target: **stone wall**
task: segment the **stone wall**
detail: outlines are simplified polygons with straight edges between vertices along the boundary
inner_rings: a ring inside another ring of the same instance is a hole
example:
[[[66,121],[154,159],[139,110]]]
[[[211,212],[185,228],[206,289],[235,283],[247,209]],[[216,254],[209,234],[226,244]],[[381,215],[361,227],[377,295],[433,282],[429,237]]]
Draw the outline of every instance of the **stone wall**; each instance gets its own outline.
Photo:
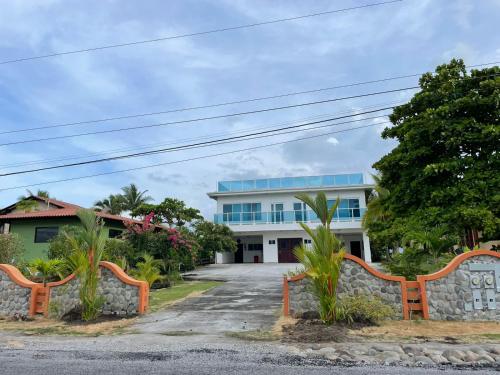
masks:
[[[0,270],[0,317],[10,317],[16,315],[28,316],[29,312],[31,294],[32,290],[30,287],[24,287],[12,280],[8,273],[1,269]]]
[[[461,255],[455,263],[451,262],[449,266],[433,275],[419,276],[419,280],[424,281],[427,300],[429,318],[435,320],[500,320],[500,258],[493,255],[480,255],[474,256],[474,252]],[[472,255],[460,263],[460,257],[464,258],[468,254]],[[478,300],[473,300],[476,295]]]
[[[369,297],[377,297],[384,301],[389,305],[393,307],[399,319],[403,317],[402,289],[400,281],[390,280],[391,276],[387,276],[388,280],[376,275],[377,271],[373,270],[370,272],[363,266],[350,258],[346,258],[343,262],[337,290],[339,301],[346,296],[365,295]],[[313,295],[311,282],[308,278],[303,278],[298,280],[288,282],[289,313],[294,317],[299,317],[318,311],[318,303],[316,297]]]
[[[100,270],[101,274],[98,287],[98,294],[104,297],[104,304],[102,310],[102,314],[107,315],[112,315],[127,316],[139,314],[139,286],[130,285],[122,281],[109,269],[101,266]],[[53,317],[60,318],[75,308],[80,304],[79,295],[80,282],[77,278],[73,278],[65,283],[57,283],[49,284],[50,289],[49,316]]]

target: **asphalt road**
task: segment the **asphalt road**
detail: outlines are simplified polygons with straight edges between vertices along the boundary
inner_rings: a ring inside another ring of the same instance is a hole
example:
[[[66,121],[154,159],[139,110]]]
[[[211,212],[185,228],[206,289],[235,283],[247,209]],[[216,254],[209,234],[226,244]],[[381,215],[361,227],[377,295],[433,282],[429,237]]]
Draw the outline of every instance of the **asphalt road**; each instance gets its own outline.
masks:
[[[4,349],[0,351],[0,374],[5,375],[12,375],[69,374],[73,375],[82,374],[172,374],[180,375],[185,374],[271,374],[275,375],[306,374],[310,375],[321,374],[343,374],[347,375],[374,374],[423,374],[427,375],[440,374],[478,375],[483,374],[492,374],[487,370],[472,370],[386,367],[351,367],[339,366],[327,360],[304,358],[297,356],[262,352],[219,349],[197,348],[176,351],[128,352],[117,351],[63,350],[52,351],[48,350]]]

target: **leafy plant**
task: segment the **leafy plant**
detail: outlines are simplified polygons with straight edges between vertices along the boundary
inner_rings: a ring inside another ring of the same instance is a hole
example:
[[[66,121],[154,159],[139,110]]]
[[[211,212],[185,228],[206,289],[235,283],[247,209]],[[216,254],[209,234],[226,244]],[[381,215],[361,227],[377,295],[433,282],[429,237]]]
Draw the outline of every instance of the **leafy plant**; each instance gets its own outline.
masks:
[[[196,222],[194,226],[196,240],[200,247],[200,251],[199,258],[204,258],[213,259],[216,252],[235,252],[237,249],[237,244],[234,239],[232,230],[227,226],[223,224],[217,224],[207,221],[201,220]]]
[[[395,315],[394,309],[379,298],[364,296],[366,295],[359,295],[357,296],[352,296],[344,297],[339,303],[337,314],[337,319],[351,324],[355,322],[358,323],[365,323],[373,325],[378,323],[381,321],[393,318]]]
[[[107,237],[106,233],[103,229],[103,223],[92,210],[81,209],[76,213],[82,224],[82,228],[77,237],[67,236],[73,248],[74,252],[72,256],[74,262],[75,272],[80,279],[80,288],[79,295],[82,308],[82,319],[87,321],[96,319],[104,302],[104,298],[98,294],[99,264],[103,256]]]
[[[31,272],[32,277],[40,277],[43,284],[46,285],[47,281],[49,280],[53,281],[64,278],[64,269],[63,267],[64,261],[60,259],[55,259],[45,260],[40,258],[32,261],[28,264],[28,268]]]
[[[115,195],[111,194],[106,198],[102,200],[96,201],[94,204],[96,210],[105,212],[111,214],[116,215],[120,215],[123,210],[124,212],[124,200],[122,195],[118,194]]]
[[[313,230],[303,223],[299,223],[312,239],[312,245],[308,246],[303,244],[294,250],[294,254],[304,267],[306,276],[312,280],[314,294],[319,300],[321,318],[326,324],[331,324],[336,320],[337,304],[337,286],[340,275],[342,262],[345,254],[345,250],[340,240],[331,232],[330,227],[331,221],[340,201],[338,198],[332,207],[328,208],[326,195],[322,192],[319,192],[314,200],[307,195],[301,194],[296,197],[308,205],[316,214],[323,224]]]
[[[24,252],[24,246],[22,241],[18,235],[14,233],[8,233],[6,234],[0,234],[0,263],[14,264],[19,263],[21,259]]]
[[[160,269],[161,261],[155,259],[150,255],[145,252],[142,256],[143,261],[136,263],[136,269],[132,271],[132,275],[138,279],[138,280],[142,280],[147,282],[150,287],[156,281],[161,279]]]
[[[107,239],[105,244],[105,248],[103,256],[103,260],[107,260],[115,263],[122,262],[123,264],[123,258],[128,263],[136,258],[135,250],[131,243],[126,240],[114,239]]]
[[[131,183],[131,184],[122,188],[123,194],[122,193],[123,206],[124,210],[130,211],[132,212],[138,208],[143,204],[146,204],[154,199],[151,196],[147,195],[148,190],[140,191],[135,184]]]
[[[49,242],[49,247],[47,255],[49,259],[64,259],[68,257],[73,250],[70,242],[67,237],[74,237],[78,238],[78,234],[82,227],[76,226],[71,226],[67,225],[62,227],[60,232],[53,238]]]

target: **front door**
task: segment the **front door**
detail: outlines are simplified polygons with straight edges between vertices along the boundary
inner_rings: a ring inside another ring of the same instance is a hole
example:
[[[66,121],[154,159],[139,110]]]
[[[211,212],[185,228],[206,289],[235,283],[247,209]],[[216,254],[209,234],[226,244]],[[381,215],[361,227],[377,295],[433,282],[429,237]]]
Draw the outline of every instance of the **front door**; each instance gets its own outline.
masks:
[[[239,243],[238,245],[237,243],[237,250],[235,254],[235,263],[243,263],[243,244]]]
[[[361,241],[350,241],[350,248],[351,254],[362,259]]]
[[[298,246],[302,243],[302,238],[278,238],[278,263],[297,263],[298,261],[293,253],[293,249]]]

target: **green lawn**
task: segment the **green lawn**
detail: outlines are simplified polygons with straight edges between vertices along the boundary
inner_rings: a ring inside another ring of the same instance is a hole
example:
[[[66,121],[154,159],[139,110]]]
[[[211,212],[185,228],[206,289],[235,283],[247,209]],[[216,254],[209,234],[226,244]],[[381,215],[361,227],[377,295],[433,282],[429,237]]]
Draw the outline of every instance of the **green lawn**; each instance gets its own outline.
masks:
[[[171,304],[176,301],[186,297],[193,293],[200,293],[208,290],[221,284],[221,282],[211,281],[189,281],[187,282],[181,282],[171,287],[157,290],[151,290],[150,295],[150,303],[149,312],[155,312],[162,308]]]

